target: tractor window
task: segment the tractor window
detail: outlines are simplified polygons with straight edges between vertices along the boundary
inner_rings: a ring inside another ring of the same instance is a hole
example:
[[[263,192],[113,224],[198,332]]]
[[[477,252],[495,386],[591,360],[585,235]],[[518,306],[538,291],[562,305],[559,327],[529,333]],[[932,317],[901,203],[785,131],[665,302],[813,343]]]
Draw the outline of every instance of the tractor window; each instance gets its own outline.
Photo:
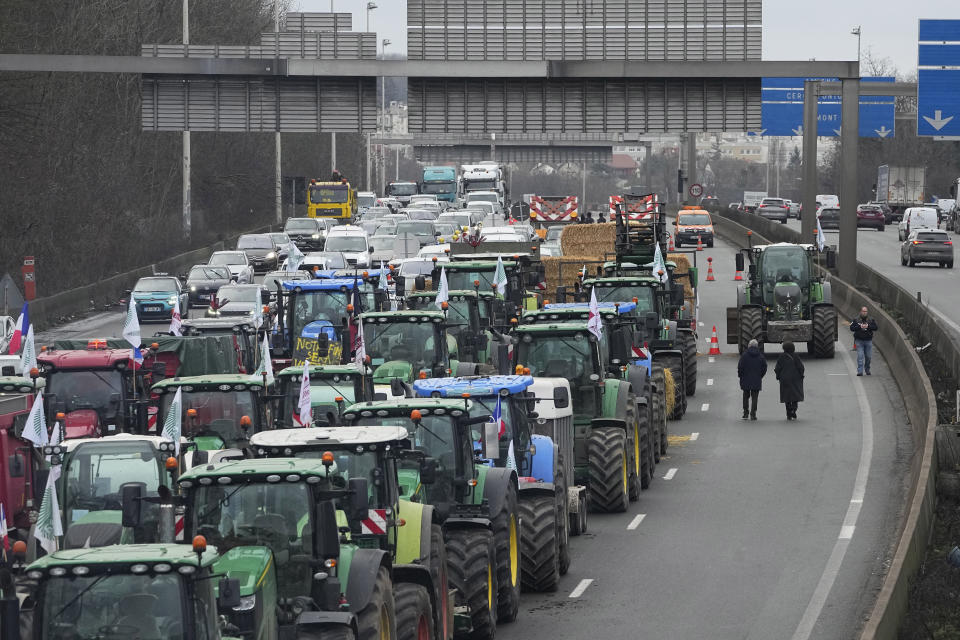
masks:
[[[637,303],[636,312],[641,313],[651,311],[657,311],[655,291],[652,287],[639,285],[621,285],[623,286],[599,287],[595,287],[598,302],[630,302],[633,298],[637,298]]]
[[[120,495],[122,485],[129,483],[145,483],[148,495],[155,495],[161,483],[159,457],[148,443],[127,442],[122,444],[111,444],[97,442],[78,446],[66,459],[64,505],[65,521],[68,526],[82,519],[91,512],[121,509]]]
[[[366,322],[364,326],[364,334],[367,352],[374,368],[389,361],[400,361],[410,363],[416,370],[431,367],[436,363],[442,362],[443,358],[435,353],[437,332],[433,322],[403,322],[381,323]]]
[[[511,440],[514,444],[515,461],[523,476],[523,457],[524,445],[529,442],[530,437],[526,414],[519,402],[506,399],[501,400],[501,424],[499,441],[500,455],[495,466],[507,466],[508,453]],[[482,413],[493,415],[497,404],[497,399],[493,397],[473,398],[482,409]]]
[[[574,403],[578,414],[592,414],[597,407],[597,381],[590,379],[591,374],[595,374],[600,368],[597,352],[596,343],[586,337],[587,331],[575,334],[551,335],[525,333],[515,348],[515,362],[529,368],[533,376],[566,378],[570,382]]]
[[[310,376],[312,414],[315,426],[336,426],[340,424],[339,414],[340,408],[335,400],[338,396],[343,398],[343,408],[356,402],[358,389],[362,389],[361,378],[344,376],[338,381],[317,376]],[[282,413],[278,418],[278,426],[292,428],[302,426],[293,420],[293,416],[299,412],[298,404],[299,400],[300,382],[293,382],[291,378],[286,378],[281,382],[284,386],[282,393],[284,397]]]
[[[47,375],[45,399],[49,404],[47,415],[53,415],[57,412],[69,413],[82,410],[92,410],[98,414],[101,424],[115,423],[122,415],[122,406],[123,390],[125,385],[121,371],[116,369],[84,371],[57,370]]]
[[[220,449],[235,446],[243,437],[240,422],[243,416],[249,416],[255,428],[259,426],[258,407],[252,391],[216,390],[182,391],[183,412],[182,417],[182,436],[189,438],[210,438],[209,446],[201,445],[201,450]],[[170,390],[161,396],[161,408],[157,423],[161,424],[169,409],[175,395],[175,390]],[[190,417],[187,412],[191,409],[196,410],[196,417]]]
[[[105,574],[87,577],[51,578],[43,582],[40,600],[43,604],[40,623],[43,632],[36,637],[51,638],[88,638],[113,637],[142,638],[146,640],[175,639],[186,638],[183,602],[184,587],[181,576],[174,573],[166,575]]]
[[[792,282],[803,285],[809,281],[810,275],[808,267],[808,257],[806,251],[799,247],[790,246],[786,247],[773,247],[763,251],[761,260],[762,264],[761,277],[765,287],[771,288],[776,282]]]
[[[293,309],[293,332],[294,336],[300,336],[304,328],[312,322],[319,321],[329,322],[334,327],[340,328],[343,318],[347,316],[346,306],[352,302],[352,296],[351,292],[331,291],[320,291],[318,292],[306,292],[295,294],[295,303]]]

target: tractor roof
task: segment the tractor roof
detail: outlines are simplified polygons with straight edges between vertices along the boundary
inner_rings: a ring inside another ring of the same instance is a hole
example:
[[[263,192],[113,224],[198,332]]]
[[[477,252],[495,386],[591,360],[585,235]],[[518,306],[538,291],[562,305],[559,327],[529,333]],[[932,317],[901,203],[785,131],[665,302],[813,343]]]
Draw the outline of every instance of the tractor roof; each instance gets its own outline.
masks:
[[[606,302],[598,303],[598,308],[601,313],[620,314],[630,313],[636,309],[637,304],[631,301],[629,302]],[[589,312],[590,308],[590,303],[574,302],[576,303],[551,303],[544,305],[544,309],[533,313],[543,313],[543,311],[573,311],[578,312],[585,311]]]
[[[170,378],[157,383],[152,386],[152,391],[158,391],[162,392],[179,387],[217,387],[221,391],[235,390],[240,391],[247,390],[260,391],[263,387],[263,383],[259,378],[255,378],[249,374],[210,374],[208,375]],[[228,386],[233,389],[224,388]]]
[[[299,293],[304,292],[324,291],[343,292],[352,291],[355,284],[362,287],[363,279],[359,278],[339,278],[319,279],[311,281],[282,281],[282,285],[285,290]]]
[[[470,377],[432,378],[413,381],[413,386],[417,394],[424,397],[462,398],[465,393],[470,397],[484,397],[500,395],[507,395],[523,391],[533,383],[533,377],[521,375],[495,375],[486,377]]]
[[[268,430],[254,434],[251,438],[250,444],[255,447],[269,447],[298,449],[352,446],[360,444],[383,443],[392,443],[402,448],[410,448],[407,429],[401,426],[356,426],[354,427],[317,428],[299,428]]]
[[[194,329],[201,332],[208,330],[228,330],[232,332],[242,333],[252,333],[255,329],[251,322],[240,322],[237,317],[221,317],[219,318],[189,318],[183,320],[183,325]]]
[[[775,244],[761,245],[754,245],[752,248],[755,250],[759,250],[763,251],[771,248],[784,247],[799,247],[807,251],[813,250],[815,248],[813,244],[806,244],[784,243],[773,243]]]
[[[226,461],[218,464],[201,465],[193,468],[179,478],[180,484],[203,478],[215,478],[216,483],[222,485],[230,485],[236,477],[238,484],[242,482],[298,482],[306,476],[327,477],[327,470],[321,460],[300,458],[278,458],[274,459],[251,459]],[[193,483],[184,486],[188,489]],[[200,484],[207,484],[201,481]]]
[[[466,270],[483,271],[496,269],[497,262],[494,258],[493,260],[458,260],[444,263],[444,268],[448,271],[462,271]],[[511,260],[502,260],[505,269],[516,268],[517,262]]]
[[[155,450],[167,450],[169,447],[170,455],[173,455],[174,443],[159,436],[140,435],[123,433],[104,436],[103,437],[70,439],[63,441],[57,446],[65,448],[69,453],[84,445],[101,445],[105,446],[118,445],[126,445],[144,443],[150,444]]]
[[[309,365],[309,374],[312,378],[333,379],[338,382],[340,378],[353,378],[362,375],[353,363],[345,365]],[[303,370],[303,366],[291,366],[280,371],[276,376],[285,378],[298,376],[302,375]]]
[[[44,370],[73,369],[79,370],[96,369],[125,368],[132,357],[132,352],[130,348],[120,349],[109,349],[89,348],[82,350],[48,350],[37,355],[37,361],[43,365]],[[123,367],[117,367],[118,363],[123,363]]]
[[[659,285],[659,281],[651,275],[632,274],[634,275],[614,276],[607,277],[586,279],[583,283],[584,286],[610,287],[615,286],[655,286]]]
[[[29,566],[28,571],[41,571],[59,567],[68,567],[83,566],[91,569],[90,573],[95,573],[99,567],[109,567],[111,574],[132,573],[136,572],[136,565],[148,565],[145,572],[162,573],[170,572],[171,567],[190,566],[196,567],[198,563],[198,555],[189,544],[159,544],[128,544],[89,548],[58,550],[37,560]],[[218,558],[216,547],[208,546],[199,562],[200,566],[205,567],[212,565]]]
[[[337,279],[342,280],[350,279],[352,283],[355,274],[361,284],[364,279],[371,278],[379,278],[384,272],[389,273],[389,269],[385,268],[382,270],[378,268],[376,269],[367,269],[357,272],[351,269],[340,269],[318,270],[314,272],[318,278],[329,280]]]
[[[480,292],[473,290],[449,290],[448,295],[451,300],[455,300],[458,298],[476,298],[483,295],[493,296],[493,292]],[[435,300],[438,291],[423,291],[410,294],[406,298],[409,300],[424,299]]]
[[[520,333],[536,333],[561,334],[578,333],[588,331],[586,319],[582,322],[564,321],[548,324],[525,324],[514,327],[513,331]]]
[[[415,409],[426,415],[440,411],[457,416],[457,412],[464,412],[465,404],[462,398],[458,399],[432,398],[401,398],[396,400],[364,402],[354,404],[346,408],[345,417],[352,418],[351,414],[358,414],[362,417],[381,417],[401,415],[409,416],[410,412]],[[473,403],[468,400],[466,406],[468,411]]]
[[[366,323],[417,322],[440,322],[444,320],[445,316],[441,311],[425,310],[409,310],[382,312],[370,312],[361,314],[361,319]]]

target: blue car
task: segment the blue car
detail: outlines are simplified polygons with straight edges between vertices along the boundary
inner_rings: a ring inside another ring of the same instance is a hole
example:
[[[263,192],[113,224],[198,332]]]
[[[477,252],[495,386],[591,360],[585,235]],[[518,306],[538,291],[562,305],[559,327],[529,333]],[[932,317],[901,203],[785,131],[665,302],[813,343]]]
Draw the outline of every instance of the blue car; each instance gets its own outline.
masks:
[[[170,320],[175,303],[179,302],[179,310],[182,318],[187,318],[189,309],[189,295],[178,279],[171,276],[153,276],[141,278],[130,293],[135,303],[139,321],[157,321]]]

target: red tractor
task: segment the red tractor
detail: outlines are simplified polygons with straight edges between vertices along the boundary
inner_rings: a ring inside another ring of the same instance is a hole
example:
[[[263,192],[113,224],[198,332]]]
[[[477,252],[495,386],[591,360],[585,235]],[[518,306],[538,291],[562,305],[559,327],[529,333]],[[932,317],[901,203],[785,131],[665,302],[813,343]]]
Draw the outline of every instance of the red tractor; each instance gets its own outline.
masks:
[[[26,540],[31,525],[30,512],[39,509],[39,496],[45,484],[45,478],[38,478],[37,472],[41,466],[39,456],[34,456],[32,444],[21,436],[37,391],[43,389],[43,379],[32,380],[19,377],[6,376],[0,379],[0,446],[0,502],[4,507],[8,527],[13,528],[12,535],[13,539]]]

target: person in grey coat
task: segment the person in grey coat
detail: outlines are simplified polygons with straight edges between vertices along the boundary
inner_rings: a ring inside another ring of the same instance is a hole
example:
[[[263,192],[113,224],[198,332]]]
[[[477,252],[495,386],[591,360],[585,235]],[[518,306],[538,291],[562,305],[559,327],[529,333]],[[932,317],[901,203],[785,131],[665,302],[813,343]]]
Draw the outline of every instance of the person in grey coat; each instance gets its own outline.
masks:
[[[757,420],[756,414],[757,410],[758,396],[762,388],[762,379],[767,371],[767,363],[763,353],[759,349],[759,342],[753,338],[748,344],[747,350],[742,354],[738,363],[738,375],[743,393],[743,419]]]
[[[780,402],[786,405],[787,420],[796,420],[798,403],[804,400],[803,380],[804,376],[804,365],[795,352],[795,345],[790,341],[782,343],[783,353],[779,356],[775,366],[775,374],[780,386]]]

